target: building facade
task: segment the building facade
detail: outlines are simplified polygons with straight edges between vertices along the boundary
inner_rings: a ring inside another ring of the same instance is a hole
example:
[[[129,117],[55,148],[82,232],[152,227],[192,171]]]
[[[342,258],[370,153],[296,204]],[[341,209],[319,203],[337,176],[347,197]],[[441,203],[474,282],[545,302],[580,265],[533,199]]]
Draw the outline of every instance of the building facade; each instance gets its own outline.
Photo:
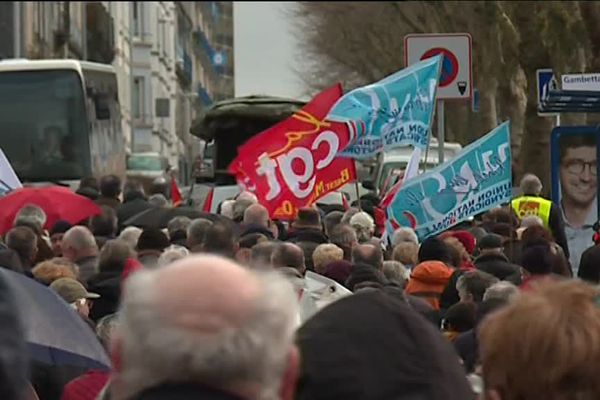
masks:
[[[190,126],[196,114],[215,101],[233,96],[233,2],[6,2],[0,4],[0,58],[72,58],[112,64],[117,72],[123,131],[129,153],[156,152],[167,158],[170,165],[179,169],[179,179],[187,183],[191,174],[193,161],[201,149],[198,139],[189,133]]]

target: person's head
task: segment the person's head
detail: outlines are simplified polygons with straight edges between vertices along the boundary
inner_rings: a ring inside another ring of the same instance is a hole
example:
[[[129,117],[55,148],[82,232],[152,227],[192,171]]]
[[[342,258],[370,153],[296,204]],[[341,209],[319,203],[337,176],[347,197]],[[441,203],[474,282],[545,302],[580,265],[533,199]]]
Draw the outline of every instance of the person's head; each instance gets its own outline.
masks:
[[[251,200],[247,198],[238,198],[233,205],[233,220],[236,222],[242,222],[244,215],[245,212],[247,208],[254,204],[256,204],[256,201]]]
[[[100,342],[107,352],[109,352],[111,348],[111,345],[116,328],[118,325],[118,313],[114,313],[105,316],[101,318],[98,322],[96,326],[96,335]]]
[[[292,224],[292,228],[296,230],[309,229],[322,231],[323,227],[322,226],[321,217],[319,211],[311,207],[306,207],[298,210],[298,214],[297,214],[296,219]]]
[[[206,234],[204,239],[202,248],[204,252],[210,253],[227,257],[234,258],[237,251],[237,240],[231,228],[223,223],[217,222],[210,225],[206,231]]]
[[[550,231],[544,227],[535,225],[524,230],[521,236],[521,241],[524,247],[541,242],[553,242],[554,240]]]
[[[478,246],[480,251],[480,255],[497,254],[502,254],[504,249],[504,241],[502,236],[493,233],[485,235],[478,243]]]
[[[493,284],[489,287],[486,290],[483,297],[483,302],[492,299],[499,299],[507,302],[511,301],[518,296],[520,292],[518,287],[512,283],[507,281],[500,281]]]
[[[540,226],[543,227],[543,222],[541,218],[539,216],[535,215],[527,215],[522,218],[520,225],[521,228],[525,228],[526,229],[530,227],[536,226]]]
[[[568,202],[572,206],[584,208],[590,206],[597,194],[597,158],[596,137],[591,135],[565,135],[560,137],[559,142],[560,153],[559,156],[559,176],[561,187],[562,202]]]
[[[47,219],[46,213],[39,207],[32,204],[23,206],[16,215],[14,219],[13,225],[14,227],[21,226],[25,226],[33,229],[36,234],[39,235],[43,232],[43,229],[46,223]]]
[[[187,237],[187,231],[192,221],[191,219],[185,216],[177,216],[169,221],[167,225],[167,230],[171,239],[181,232]]]
[[[399,261],[384,261],[382,271],[384,275],[389,282],[394,284],[402,288],[406,285],[407,281],[411,277],[409,272]]]
[[[136,246],[137,252],[150,250],[162,252],[166,248],[170,245],[169,239],[166,235],[161,229],[155,228],[147,228],[143,229]]]
[[[100,190],[98,181],[96,177],[92,176],[89,176],[81,178],[78,189],[89,188],[94,190],[98,192]]]
[[[351,291],[356,292],[361,289],[368,288],[381,288],[388,282],[381,270],[376,269],[369,265],[365,264],[354,264],[351,271],[344,285]]]
[[[58,257],[62,256],[62,250],[61,246],[63,235],[73,226],[66,221],[58,220],[52,227],[49,233],[50,234],[50,238],[52,250],[54,255]]]
[[[335,261],[339,261],[343,260],[344,253],[343,250],[334,244],[327,243],[318,245],[312,255],[313,261],[314,270],[319,274],[323,275],[328,264]]]
[[[250,256],[249,265],[254,269],[270,269],[272,265],[271,262],[272,256],[275,250],[279,244],[275,242],[269,241],[258,243],[252,247]]]
[[[381,270],[383,267],[383,260],[384,262],[383,252],[380,247],[375,246],[370,244],[360,244],[355,246],[352,250],[352,262],[354,265],[359,264],[365,264],[369,265],[378,270]]]
[[[236,196],[236,200],[248,200],[253,204],[258,203],[258,199],[256,195],[253,193],[249,191],[242,191]]]
[[[325,271],[323,275],[331,279],[344,286],[350,275],[352,271],[352,265],[349,261],[343,260],[332,262],[325,267]]]
[[[460,302],[453,305],[446,311],[442,324],[442,329],[446,331],[462,333],[474,328],[476,321],[477,305],[472,302]]]
[[[250,233],[241,237],[238,241],[238,249],[234,258],[239,262],[244,265],[249,265],[252,251],[253,247],[259,243],[270,240],[263,234],[259,233]]]
[[[300,381],[296,395],[297,400],[318,399],[322,400],[347,399],[404,399],[459,400],[472,398],[472,393],[455,352],[439,333],[435,326],[416,313],[407,303],[379,290],[365,290],[337,301],[323,309],[304,324],[297,333],[297,342],[300,348],[302,359]]]
[[[498,282],[497,278],[485,272],[476,270],[466,272],[459,277],[456,286],[461,302],[471,302],[480,303],[483,299],[484,294],[489,287]]]
[[[89,224],[90,230],[94,236],[105,237],[114,237],[117,231],[117,225],[118,219],[114,208],[107,206],[101,206],[101,214],[92,217]]]
[[[218,388],[248,399],[271,398],[292,399],[298,366],[298,353],[293,343],[297,314],[297,301],[291,285],[278,274],[271,272],[256,273],[222,257],[209,255],[199,255],[180,260],[166,268],[138,272],[129,278],[124,289],[123,303],[116,334],[115,357],[123,361],[114,371],[113,392],[117,400],[134,397],[145,389],[163,384],[176,383],[203,384]]]
[[[355,230],[349,225],[341,223],[335,227],[332,231],[330,235],[330,241],[334,244],[341,248],[344,252],[344,260],[350,261],[353,247],[357,245],[358,241]]]
[[[118,176],[114,175],[107,175],[100,178],[100,192],[102,196],[110,198],[118,198],[121,193],[121,184],[122,186],[121,180]]]
[[[417,244],[411,241],[407,241],[405,242],[401,242],[394,246],[392,254],[392,260],[399,262],[403,265],[412,268],[417,264],[418,260],[418,254],[419,248]]]
[[[67,303],[81,315],[87,318],[89,315],[92,304],[92,300],[100,297],[98,294],[89,292],[86,289],[81,283],[74,279],[70,278],[61,278],[54,281],[49,287],[53,290]]]
[[[401,243],[407,242],[409,243],[413,243],[418,246],[419,243],[418,238],[414,230],[408,227],[400,227],[394,231],[392,238],[392,245],[395,247]]]
[[[175,245],[171,245],[165,249],[158,259],[157,264],[160,268],[168,265],[176,261],[187,257],[190,253],[188,249],[182,246]]]
[[[99,254],[98,261],[98,267],[99,271],[121,271],[124,269],[127,259],[135,257],[135,253],[131,248],[128,243],[118,239],[114,239],[106,242]]]
[[[342,224],[346,224],[349,225],[352,217],[353,216],[357,213],[360,212],[360,209],[356,207],[352,207],[345,211],[341,221]]]
[[[512,303],[488,316],[479,329],[479,333],[483,378],[487,399],[500,400],[520,399],[547,400],[582,399],[589,400],[600,398],[600,381],[597,375],[597,367],[600,363],[600,311],[598,305],[598,288],[576,281],[560,281],[539,285],[535,291],[524,293]]]
[[[538,196],[542,193],[543,186],[541,181],[536,175],[528,173],[523,176],[520,182],[520,188],[523,195],[532,196]]]
[[[123,192],[124,202],[132,201],[138,199],[144,199],[145,197],[143,186],[140,181],[132,180],[128,180],[124,186]]]
[[[168,207],[169,203],[167,199],[164,194],[156,193],[158,194],[154,194],[149,197],[148,202],[151,206],[160,208],[164,208]]]
[[[285,242],[277,246],[272,255],[271,262],[275,268],[291,268],[296,270],[303,275],[306,269],[304,253],[300,247],[293,243],[289,243]]]
[[[244,211],[243,218],[243,224],[247,225],[251,225],[260,226],[264,228],[269,228],[270,224],[270,220],[268,211],[265,207],[260,204],[252,204]]]
[[[360,212],[355,214],[350,220],[350,225],[356,230],[359,243],[364,243],[369,241],[373,236],[375,229],[375,224],[373,219],[370,215],[365,212]]]
[[[332,231],[335,227],[341,223],[344,213],[341,211],[334,210],[325,215],[323,219],[324,228],[325,230],[325,234],[329,237]]]
[[[77,279],[76,274],[73,269],[65,265],[59,264],[51,260],[47,260],[36,265],[31,271],[32,274],[37,281],[45,285],[49,285],[56,280],[62,278],[68,278]]]
[[[188,227],[187,232],[187,247],[192,250],[199,247],[203,246],[204,241],[208,230],[210,226],[212,226],[213,222],[207,219],[199,218],[191,221]]]
[[[452,265],[452,256],[449,249],[447,244],[443,241],[439,239],[434,237],[430,237],[423,241],[419,248],[418,255],[418,263],[421,263],[425,261],[440,261],[448,265]]]
[[[509,240],[517,238],[517,234],[515,228],[509,223],[502,223],[494,223],[490,228],[490,233],[494,233],[502,236],[505,240]]]
[[[524,248],[521,259],[521,265],[527,274],[532,275],[547,275],[552,273],[553,261],[551,251],[549,244],[540,243]]]
[[[127,243],[133,251],[135,249],[140,236],[143,230],[137,227],[131,226],[122,230],[117,238]]]
[[[31,267],[37,255],[38,250],[37,243],[37,237],[33,230],[24,226],[18,226],[7,232],[5,239],[5,243],[8,248],[14,250],[18,255],[24,265]]]
[[[220,211],[220,215],[221,215],[228,218],[233,220],[234,216],[233,215],[233,207],[235,203],[235,200],[231,199],[230,199],[223,201],[221,204]]]
[[[158,194],[162,194],[165,198],[167,197],[169,192],[169,188],[167,180],[163,177],[162,176],[154,179],[151,185],[149,192],[150,195]]]

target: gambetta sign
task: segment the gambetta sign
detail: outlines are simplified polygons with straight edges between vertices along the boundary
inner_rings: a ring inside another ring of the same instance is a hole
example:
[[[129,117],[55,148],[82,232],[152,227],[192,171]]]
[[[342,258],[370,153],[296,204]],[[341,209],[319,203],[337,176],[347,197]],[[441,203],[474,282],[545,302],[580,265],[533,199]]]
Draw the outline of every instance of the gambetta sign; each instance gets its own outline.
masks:
[[[299,208],[311,205],[324,195],[339,188],[355,179],[354,161],[350,159],[339,157],[338,153],[344,150],[352,140],[350,131],[345,123],[324,121],[325,117],[332,106],[343,95],[340,84],[319,93],[309,104],[289,118],[254,137],[238,148],[238,156],[229,167],[229,172],[236,176],[238,184],[255,193],[261,202],[269,211],[272,219],[293,220]]]

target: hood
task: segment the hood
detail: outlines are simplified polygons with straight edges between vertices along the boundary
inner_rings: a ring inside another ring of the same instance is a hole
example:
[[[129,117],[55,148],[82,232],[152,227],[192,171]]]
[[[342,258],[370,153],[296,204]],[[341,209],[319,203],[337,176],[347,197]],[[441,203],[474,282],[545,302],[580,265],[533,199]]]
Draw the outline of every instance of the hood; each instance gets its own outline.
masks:
[[[472,399],[471,391],[457,356],[435,327],[415,312],[408,304],[380,291],[367,291],[343,298],[326,307],[305,323],[298,331],[297,342],[300,349],[302,363],[296,395],[297,400],[382,400],[397,399],[464,400]]]
[[[415,280],[425,284],[446,285],[451,275],[453,274],[454,270],[450,268],[440,261],[427,261],[419,264],[414,268],[411,274],[411,281]]]

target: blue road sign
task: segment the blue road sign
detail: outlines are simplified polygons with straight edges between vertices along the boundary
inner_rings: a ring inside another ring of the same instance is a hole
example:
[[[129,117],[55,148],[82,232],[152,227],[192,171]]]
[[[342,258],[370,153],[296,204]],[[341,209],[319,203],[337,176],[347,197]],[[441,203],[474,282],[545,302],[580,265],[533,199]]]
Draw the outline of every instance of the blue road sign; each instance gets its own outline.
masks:
[[[555,115],[554,113],[550,113],[539,111],[543,108],[541,106],[544,98],[547,97],[549,90],[556,90],[558,87],[556,79],[554,73],[552,69],[538,69],[536,72],[537,89],[537,93],[538,115],[542,116],[546,116]]]

